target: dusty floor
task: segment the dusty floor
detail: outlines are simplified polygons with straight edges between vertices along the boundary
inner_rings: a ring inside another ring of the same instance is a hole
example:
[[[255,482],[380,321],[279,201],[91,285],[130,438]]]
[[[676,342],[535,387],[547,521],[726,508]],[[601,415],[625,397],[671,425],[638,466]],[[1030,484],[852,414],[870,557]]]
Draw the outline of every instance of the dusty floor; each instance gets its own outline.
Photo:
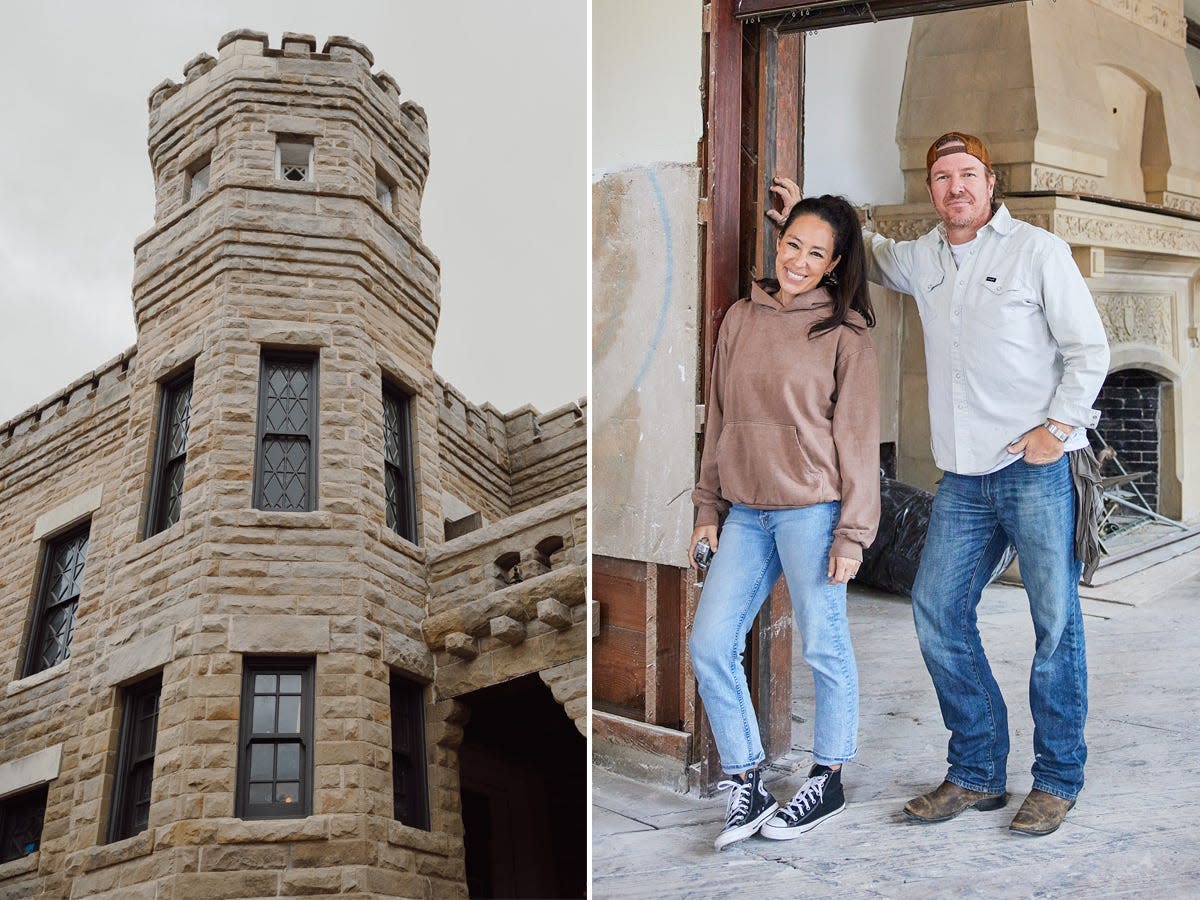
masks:
[[[1103,585],[1083,590],[1090,672],[1087,785],[1062,828],[1050,837],[1028,838],[1009,833],[1008,824],[1031,784],[1032,728],[1025,689],[1034,640],[1023,589],[1001,584],[987,589],[981,608],[981,630],[994,670],[1008,701],[1012,746],[1009,765],[1010,806],[988,813],[969,811],[942,825],[910,825],[900,811],[906,799],[939,783],[945,771],[945,735],[932,686],[919,656],[908,601],[858,588],[851,595],[851,620],[861,680],[860,755],[843,776],[849,806],[842,814],[792,842],[774,842],[756,836],[717,854],[711,844],[724,813],[723,797],[706,800],[651,787],[596,769],[593,786],[593,897],[748,897],[752,898],[867,897],[1200,897],[1200,549]],[[811,740],[812,682],[796,650],[793,744],[802,764]],[[803,780],[800,772],[776,773],[769,785],[781,801],[788,799]]]

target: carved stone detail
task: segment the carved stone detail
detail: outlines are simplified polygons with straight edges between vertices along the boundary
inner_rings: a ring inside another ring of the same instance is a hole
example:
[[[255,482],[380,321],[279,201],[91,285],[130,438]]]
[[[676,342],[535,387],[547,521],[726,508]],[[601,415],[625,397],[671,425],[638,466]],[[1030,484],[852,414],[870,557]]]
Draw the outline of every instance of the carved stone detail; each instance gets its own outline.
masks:
[[[1200,198],[1193,197],[1169,192],[1163,192],[1160,201],[1161,205],[1169,209],[1179,210],[1185,212],[1196,215],[1200,215]]]
[[[1186,46],[1186,20],[1179,10],[1154,0],[1093,0],[1096,4],[1165,38],[1181,47]]]
[[[1168,355],[1174,356],[1174,296],[1169,293],[1145,294],[1125,292],[1093,292],[1100,316],[1109,339],[1114,344],[1148,344],[1161,350]]]
[[[1054,232],[1069,243],[1120,248],[1158,253],[1172,253],[1184,256],[1200,256],[1200,232],[1187,228],[1172,228],[1146,223],[1125,221],[1092,215],[1060,212],[1054,216]]]
[[[1033,165],[1032,170],[1032,190],[1051,190],[1078,193],[1089,193],[1094,194],[1099,192],[1099,183],[1097,179],[1071,171],[1039,165]]]

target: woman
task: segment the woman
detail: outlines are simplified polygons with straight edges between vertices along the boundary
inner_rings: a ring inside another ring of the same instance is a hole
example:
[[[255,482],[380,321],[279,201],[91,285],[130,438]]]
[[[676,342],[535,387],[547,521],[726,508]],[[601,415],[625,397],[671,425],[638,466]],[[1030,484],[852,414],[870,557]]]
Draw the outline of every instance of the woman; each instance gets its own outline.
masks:
[[[692,498],[697,510],[690,555],[702,538],[715,550],[688,644],[702,697],[727,779],[718,785],[730,789],[725,826],[714,842],[717,849],[758,832],[775,840],[795,837],[844,809],[840,767],[856,753],[858,710],[857,674],[846,614],[846,588],[874,536],[879,516],[878,395],[875,352],[866,329],[874,325],[865,274],[865,255],[856,211],[840,196],[805,198],[792,208],[778,237],[774,280],[764,279],[726,312],[714,356],[700,477]],[[781,571],[786,578],[807,664],[813,668],[816,702],[812,770],[793,800],[781,809],[763,785],[760,768],[764,755],[741,658],[751,623]]]

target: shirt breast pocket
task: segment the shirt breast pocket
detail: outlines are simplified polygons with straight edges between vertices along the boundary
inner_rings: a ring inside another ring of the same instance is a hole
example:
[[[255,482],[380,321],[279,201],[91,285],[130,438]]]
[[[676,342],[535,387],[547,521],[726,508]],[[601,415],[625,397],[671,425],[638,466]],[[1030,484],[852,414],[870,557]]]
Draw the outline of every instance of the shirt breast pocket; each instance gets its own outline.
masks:
[[[1040,298],[1029,284],[1018,278],[1008,278],[1001,276],[987,276],[982,279],[981,303],[984,322],[994,328],[1010,328],[1019,323],[1025,322],[1030,324],[1041,319],[1042,304]]]

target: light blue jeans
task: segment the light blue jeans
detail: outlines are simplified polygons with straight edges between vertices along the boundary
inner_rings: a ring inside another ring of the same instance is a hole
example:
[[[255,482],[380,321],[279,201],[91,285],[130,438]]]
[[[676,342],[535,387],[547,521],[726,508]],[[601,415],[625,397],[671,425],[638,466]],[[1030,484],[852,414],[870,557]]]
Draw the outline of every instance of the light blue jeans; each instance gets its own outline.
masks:
[[[755,617],[782,571],[789,589],[796,623],[802,635],[804,661],[812,668],[815,687],[814,762],[832,766],[852,759],[857,749],[858,707],[857,673],[847,618],[845,585],[828,585],[827,570],[833,530],[840,515],[840,503],[831,502],[802,508],[764,511],[734,504],[724,524],[700,600],[689,643],[693,667],[724,772],[732,775],[761,763],[765,757],[742,659],[746,638]]]
[[[977,608],[988,577],[1010,541],[1016,548],[1033,621],[1036,644],[1029,680],[1029,697],[1034,726],[1033,787],[1062,798],[1074,799],[1082,787],[1087,750],[1083,732],[1088,705],[1084,630],[1077,586],[1082,566],[1074,553],[1074,489],[1066,456],[1052,464],[1039,465],[1018,461],[997,472],[976,477],[946,473],[934,499],[929,530],[913,592],[914,621],[923,656],[937,692],[944,723],[950,731],[947,780],[970,790],[992,793],[1004,791],[1009,738],[1006,706],[983,649],[977,624]]]

